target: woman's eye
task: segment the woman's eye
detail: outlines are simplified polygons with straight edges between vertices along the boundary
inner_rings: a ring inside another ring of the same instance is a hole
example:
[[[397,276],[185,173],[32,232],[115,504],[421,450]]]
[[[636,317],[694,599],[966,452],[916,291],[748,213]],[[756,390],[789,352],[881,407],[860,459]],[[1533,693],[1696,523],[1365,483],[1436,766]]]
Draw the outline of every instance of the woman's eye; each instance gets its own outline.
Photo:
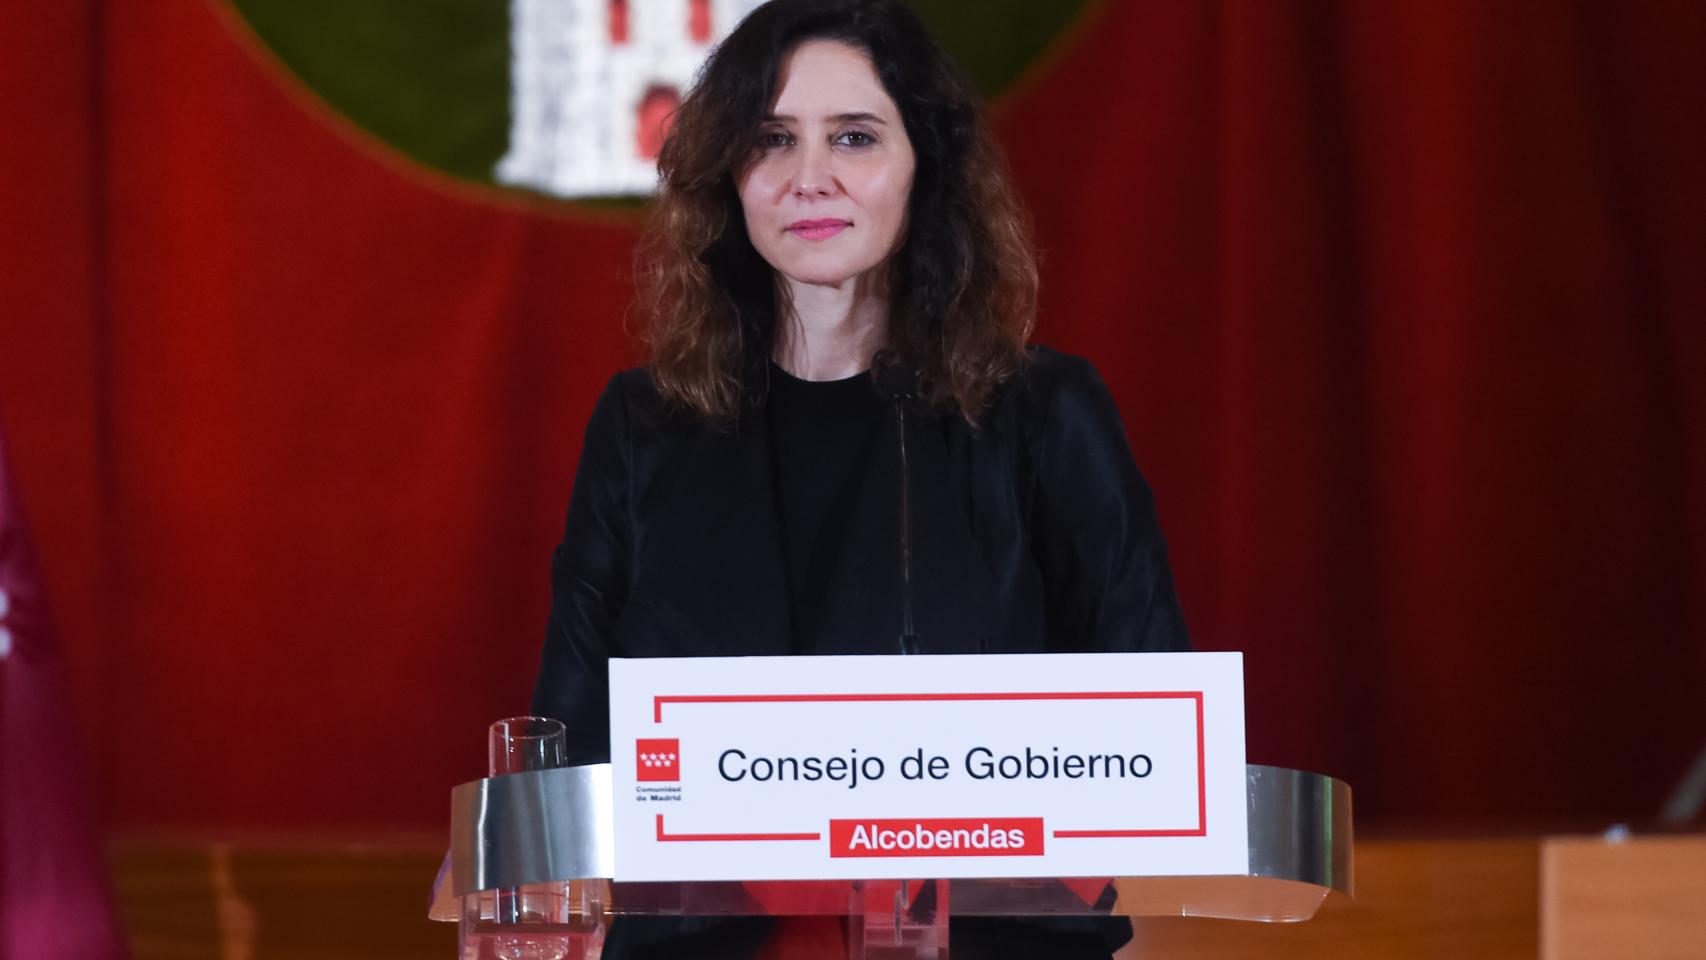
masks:
[[[837,136],[837,142],[854,147],[866,147],[876,143],[875,137],[865,131],[847,131]]]
[[[774,149],[788,146],[792,144],[792,137],[784,131],[767,131],[760,134],[758,146],[762,149]]]

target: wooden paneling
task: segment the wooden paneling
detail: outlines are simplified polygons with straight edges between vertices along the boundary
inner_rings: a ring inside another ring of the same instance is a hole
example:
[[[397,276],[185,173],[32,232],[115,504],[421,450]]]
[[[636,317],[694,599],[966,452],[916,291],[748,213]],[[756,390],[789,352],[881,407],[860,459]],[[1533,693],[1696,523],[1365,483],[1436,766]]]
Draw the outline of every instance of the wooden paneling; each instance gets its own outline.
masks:
[[[136,960],[416,960],[455,957],[456,925],[426,920],[428,892],[443,852],[424,845],[359,845],[316,843],[211,844],[195,842],[133,841],[115,845],[113,856],[115,884]]]
[[[377,960],[454,957],[455,927],[425,920],[427,893],[443,850],[429,845],[232,844],[129,842],[114,849],[115,875],[137,960]],[[1443,842],[1367,842],[1358,847],[1356,902],[1332,898],[1311,922],[1273,925],[1186,918],[1140,920],[1136,955],[1174,960],[1238,958],[1348,958],[1533,960],[1539,952],[1539,842],[1529,839]]]
[[[1595,960],[1612,957],[1622,960],[1698,960],[1706,955],[1706,836],[1646,837],[1610,843],[1600,838],[1549,838],[1542,847],[1542,902],[1543,960]]]
[[[1294,924],[1259,924],[1179,918],[1138,920],[1135,956],[1221,960],[1233,958],[1381,958],[1391,960],[1534,960],[1538,952],[1538,843],[1533,839],[1437,842],[1370,842],[1358,844],[1356,867],[1356,901],[1330,897],[1313,920]]]

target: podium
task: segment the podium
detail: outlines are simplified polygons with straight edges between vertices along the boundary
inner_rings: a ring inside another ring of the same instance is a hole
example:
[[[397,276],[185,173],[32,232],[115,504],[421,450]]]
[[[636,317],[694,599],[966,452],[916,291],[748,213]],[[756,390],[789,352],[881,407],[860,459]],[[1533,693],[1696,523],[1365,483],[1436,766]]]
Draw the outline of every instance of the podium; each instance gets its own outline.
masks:
[[[593,960],[600,955],[606,923],[614,917],[824,916],[849,918],[849,958],[947,958],[949,917],[1185,916],[1267,922],[1308,920],[1330,894],[1354,895],[1351,791],[1347,784],[1323,775],[1269,766],[1247,765],[1248,872],[1228,876],[915,880],[882,879],[797,882],[615,883],[612,768],[598,764],[505,774],[463,784],[453,790],[449,871],[436,888],[431,918],[459,923],[459,956],[467,960]]]

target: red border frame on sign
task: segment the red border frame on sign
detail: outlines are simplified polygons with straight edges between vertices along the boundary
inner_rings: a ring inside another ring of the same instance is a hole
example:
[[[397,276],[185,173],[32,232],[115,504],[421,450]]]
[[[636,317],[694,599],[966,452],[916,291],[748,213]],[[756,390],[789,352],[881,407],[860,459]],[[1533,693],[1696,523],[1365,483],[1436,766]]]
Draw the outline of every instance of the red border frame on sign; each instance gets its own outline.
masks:
[[[1197,748],[1198,826],[1193,829],[1113,829],[1053,830],[1051,835],[1057,839],[1112,838],[1200,837],[1207,835],[1206,812],[1206,776],[1204,714],[1204,693],[1200,691],[1073,691],[1065,692],[917,693],[855,694],[742,694],[720,695],[654,695],[654,723],[661,723],[664,704],[855,702],[952,702],[977,701],[1102,700],[1188,699],[1195,702]],[[661,814],[657,820],[657,840],[820,840],[821,834],[665,834]]]

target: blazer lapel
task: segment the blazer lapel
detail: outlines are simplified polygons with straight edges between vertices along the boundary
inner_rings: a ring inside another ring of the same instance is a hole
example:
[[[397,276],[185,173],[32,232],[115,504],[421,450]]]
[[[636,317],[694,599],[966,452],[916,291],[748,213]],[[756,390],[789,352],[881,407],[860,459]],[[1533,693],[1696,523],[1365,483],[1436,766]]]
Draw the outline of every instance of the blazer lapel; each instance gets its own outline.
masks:
[[[950,455],[951,415],[922,413],[907,420],[912,487],[913,582],[915,622],[922,652],[932,654],[989,652],[992,647],[999,598],[991,578],[988,558],[981,551],[966,507],[972,500],[969,456]]]
[[[789,653],[791,630],[779,521],[777,517],[769,429],[762,409],[742,417],[735,429],[724,431],[698,428],[679,451],[681,460],[660,466],[659,475],[673,478],[669,489],[656,492],[658,499],[647,529],[637,586],[642,598],[664,616],[664,627],[696,655],[780,655]]]

